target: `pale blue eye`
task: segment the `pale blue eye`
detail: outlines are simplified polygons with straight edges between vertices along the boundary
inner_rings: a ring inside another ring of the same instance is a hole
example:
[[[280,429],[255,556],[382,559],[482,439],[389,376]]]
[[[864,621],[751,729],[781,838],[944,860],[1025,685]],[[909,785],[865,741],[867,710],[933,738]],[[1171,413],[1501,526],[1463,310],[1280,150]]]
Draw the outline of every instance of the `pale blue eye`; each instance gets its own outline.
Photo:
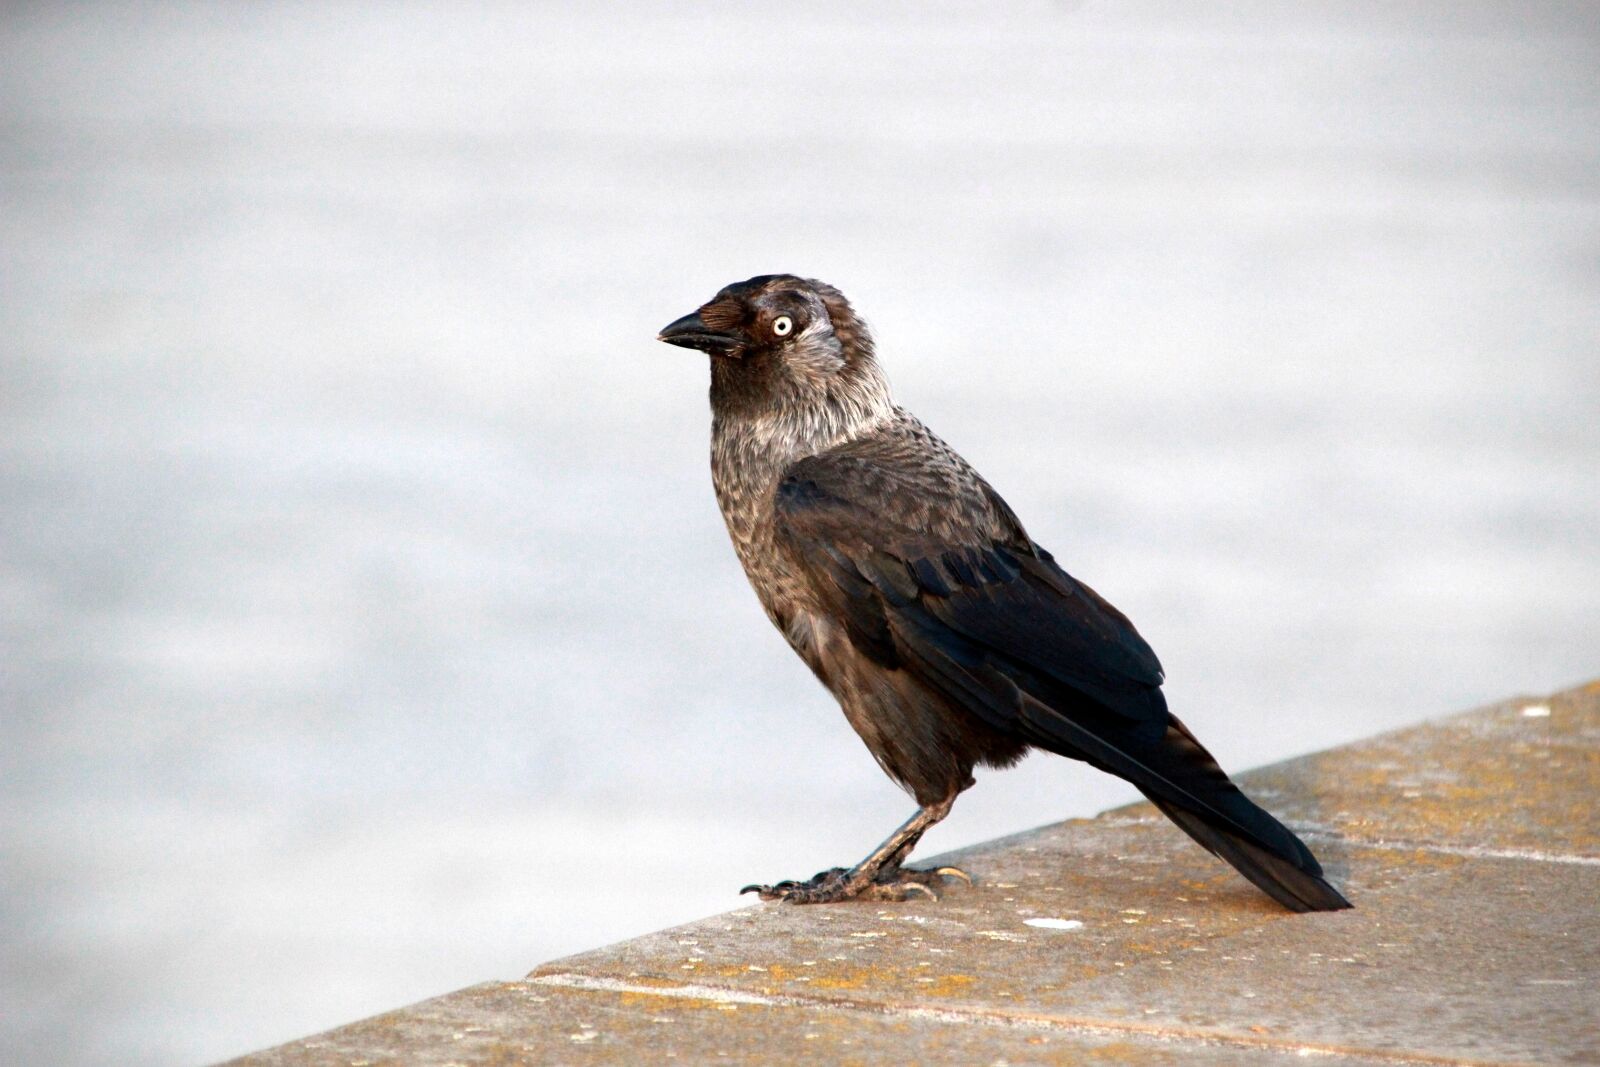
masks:
[[[786,336],[792,332],[793,326],[793,320],[788,316],[779,316],[772,322],[772,331],[775,336],[782,337]]]

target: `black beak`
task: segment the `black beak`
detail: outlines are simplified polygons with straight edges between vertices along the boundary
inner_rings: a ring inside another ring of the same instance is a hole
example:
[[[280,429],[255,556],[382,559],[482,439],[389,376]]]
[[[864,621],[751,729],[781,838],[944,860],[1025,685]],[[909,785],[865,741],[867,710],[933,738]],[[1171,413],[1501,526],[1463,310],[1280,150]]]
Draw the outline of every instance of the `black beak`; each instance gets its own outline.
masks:
[[[711,330],[704,324],[697,310],[669,324],[660,331],[657,339],[673,345],[700,350],[715,355],[728,355],[744,346],[744,341],[736,336]]]

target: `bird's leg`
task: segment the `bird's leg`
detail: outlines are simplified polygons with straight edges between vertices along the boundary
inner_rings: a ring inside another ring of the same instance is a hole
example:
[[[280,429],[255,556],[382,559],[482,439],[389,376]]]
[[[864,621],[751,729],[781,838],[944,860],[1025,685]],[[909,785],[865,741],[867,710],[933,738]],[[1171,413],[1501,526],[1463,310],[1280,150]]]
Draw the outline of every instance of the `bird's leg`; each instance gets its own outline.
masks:
[[[956,792],[935,804],[923,807],[865,858],[852,868],[835,868],[821,872],[806,881],[785,881],[770,885],[745,886],[740,893],[757,892],[762,899],[799,903],[828,903],[857,898],[902,901],[915,893],[938,898],[931,886],[942,884],[944,877],[957,878],[971,884],[971,877],[956,867],[944,867],[928,870],[909,870],[901,866],[926,831],[945,817],[953,805]]]

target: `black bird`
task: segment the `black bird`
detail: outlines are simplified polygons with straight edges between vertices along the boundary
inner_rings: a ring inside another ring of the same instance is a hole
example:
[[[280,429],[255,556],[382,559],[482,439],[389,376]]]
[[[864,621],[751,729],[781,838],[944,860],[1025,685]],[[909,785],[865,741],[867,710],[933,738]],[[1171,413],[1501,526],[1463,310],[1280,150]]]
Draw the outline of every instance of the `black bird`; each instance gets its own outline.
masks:
[[[710,354],[714,491],[739,558],[769,618],[828,689],[882,768],[913,795],[921,809],[861,863],[800,880],[745,887],[770,900],[817,904],[859,897],[902,900],[962,871],[910,869],[902,865],[925,831],[946,816],[977,763],[1005,768],[1035,747],[1080,760],[1131,782],[1179,827],[1285,907],[1295,911],[1334,910],[1351,906],[1323,877],[1318,861],[1294,834],[1245,796],[1165,704],[1159,660],[1128,619],[1034,543],[1004,501],[959,455],[892,399],[867,328],[838,289],[814,280],[771,274],[728,286],[702,307],[662,329],[658,340]]]

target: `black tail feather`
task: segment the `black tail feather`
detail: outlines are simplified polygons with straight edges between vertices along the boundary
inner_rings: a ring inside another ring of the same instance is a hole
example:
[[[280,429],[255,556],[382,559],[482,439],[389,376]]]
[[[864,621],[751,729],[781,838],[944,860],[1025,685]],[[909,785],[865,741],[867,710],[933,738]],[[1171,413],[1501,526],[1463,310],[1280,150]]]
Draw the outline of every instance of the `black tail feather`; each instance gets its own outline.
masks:
[[[1296,912],[1327,911],[1351,908],[1350,902],[1322,877],[1320,866],[1303,847],[1304,860],[1298,864],[1266,851],[1241,837],[1211,824],[1201,817],[1147,792],[1146,796],[1170,819],[1202,846],[1232,866],[1242,875],[1286,908]]]
[[[1244,795],[1182,723],[1162,710],[1167,723],[1156,743],[1132,730],[1115,731],[1102,722],[1098,732],[1023,694],[1023,723],[1031,742],[1083,760],[1131,782],[1186,833],[1288,909],[1299,912],[1350,908],[1349,902],[1323,878],[1320,865],[1305,844],[1284,825]]]

